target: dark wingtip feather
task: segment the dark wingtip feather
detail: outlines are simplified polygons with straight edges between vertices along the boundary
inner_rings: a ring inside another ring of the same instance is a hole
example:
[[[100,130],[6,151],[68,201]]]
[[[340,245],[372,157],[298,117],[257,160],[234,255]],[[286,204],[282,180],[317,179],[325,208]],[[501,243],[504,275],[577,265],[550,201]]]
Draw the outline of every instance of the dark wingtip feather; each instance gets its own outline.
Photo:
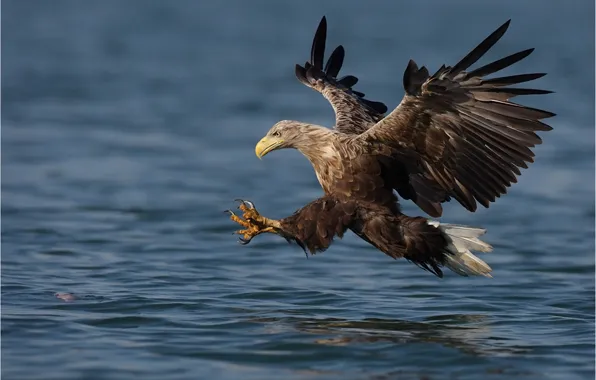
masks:
[[[410,59],[406,68],[403,75],[403,85],[406,92],[406,93],[411,94],[415,94],[416,92],[416,88],[412,84],[412,77],[414,73],[418,71],[418,67],[414,60]]]
[[[403,85],[405,90],[407,94],[412,95],[417,95],[419,92],[421,86],[428,77],[428,70],[423,66],[420,70],[414,60],[410,60],[406,69],[403,76]]]
[[[306,69],[303,67],[297,64],[295,66],[295,74],[299,81],[306,85],[310,86],[306,77]]]
[[[544,73],[532,73],[530,74],[523,74],[487,79],[482,79],[482,84],[489,84],[493,86],[503,86],[517,84],[526,82],[541,78],[548,74]]]
[[[370,108],[376,111],[377,113],[382,114],[386,113],[388,110],[388,108],[384,103],[376,101],[372,101],[365,99],[361,99],[362,102]]]
[[[486,38],[479,44],[469,53],[462,59],[450,70],[450,73],[453,77],[462,71],[465,70],[473,64],[479,59],[504,35],[508,28],[511,21],[510,19],[502,25],[490,35]]]
[[[535,95],[550,94],[554,92],[550,90],[520,88],[504,87],[506,88],[498,87],[495,88],[485,88],[487,89],[482,88],[481,91],[487,92],[498,93],[510,94],[511,96],[524,95]]]
[[[469,78],[474,77],[480,77],[484,76],[489,75],[512,65],[522,60],[531,54],[535,49],[531,48],[510,55],[501,59],[497,60],[474,70],[465,76]]]
[[[336,78],[340,71],[342,67],[345,55],[345,51],[342,45],[339,45],[332,53],[329,58],[325,66],[324,72],[328,77]]]
[[[327,27],[326,17],[323,16],[316,31],[311,50],[311,58],[310,63],[316,68],[322,70],[323,68],[324,54],[326,41]]]
[[[348,88],[350,88],[354,86],[358,81],[358,78],[352,75],[347,75],[337,80],[338,83]]]

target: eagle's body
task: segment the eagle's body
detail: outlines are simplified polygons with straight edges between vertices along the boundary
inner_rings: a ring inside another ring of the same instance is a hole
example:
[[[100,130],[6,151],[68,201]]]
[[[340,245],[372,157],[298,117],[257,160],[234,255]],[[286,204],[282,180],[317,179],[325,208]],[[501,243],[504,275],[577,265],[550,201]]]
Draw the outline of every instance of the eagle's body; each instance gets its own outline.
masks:
[[[386,206],[397,205],[397,198],[394,194],[388,176],[383,176],[383,158],[390,159],[390,149],[383,152],[359,141],[359,137],[350,137],[321,126],[292,124],[292,127],[308,138],[297,143],[295,148],[305,155],[312,165],[320,184],[326,195],[332,195],[341,200],[359,200],[382,204]]]
[[[545,74],[525,74],[489,79],[484,77],[515,63],[529,55],[532,49],[513,54],[469,72],[465,71],[501,38],[510,23],[506,22],[453,67],[441,67],[433,76],[410,60],[403,79],[406,94],[397,108],[385,116],[387,108],[384,104],[367,100],[363,94],[352,89],[358,79],[352,76],[336,78],[343,63],[344,47],[336,48],[323,69],[323,57],[326,35],[326,22],[324,17],[315,36],[310,61],[303,66],[296,65],[296,76],[303,83],[321,93],[332,105],[336,114],[336,123],[333,129],[297,121],[282,121],[276,124],[256,146],[256,153],[260,157],[275,149],[297,148],[311,163],[325,195],[280,221],[261,217],[250,203],[242,203],[245,220],[232,216],[234,220],[248,228],[242,232],[246,241],[263,232],[273,232],[295,241],[312,253],[327,249],[335,236],[341,236],[348,229],[393,258],[404,257],[441,277],[443,264],[461,275],[478,274],[489,275],[490,267],[469,250],[490,251],[491,247],[478,239],[482,229],[431,222],[422,217],[409,217],[401,213],[396,193],[414,202],[431,217],[442,216],[441,204],[453,198],[470,211],[475,211],[478,203],[486,207],[506,191],[534,155],[531,149],[542,141],[534,132],[552,129],[539,120],[555,114],[513,103],[509,99],[519,95],[544,94],[550,91],[508,87],[538,78]]]

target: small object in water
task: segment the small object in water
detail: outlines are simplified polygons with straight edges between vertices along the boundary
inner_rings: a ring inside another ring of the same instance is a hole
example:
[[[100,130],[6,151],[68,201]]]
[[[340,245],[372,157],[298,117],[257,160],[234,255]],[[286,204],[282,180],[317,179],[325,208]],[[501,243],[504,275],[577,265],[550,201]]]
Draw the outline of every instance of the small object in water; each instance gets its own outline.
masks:
[[[73,294],[69,293],[57,293],[56,292],[55,297],[62,300],[66,302],[70,302],[75,300],[76,298]]]

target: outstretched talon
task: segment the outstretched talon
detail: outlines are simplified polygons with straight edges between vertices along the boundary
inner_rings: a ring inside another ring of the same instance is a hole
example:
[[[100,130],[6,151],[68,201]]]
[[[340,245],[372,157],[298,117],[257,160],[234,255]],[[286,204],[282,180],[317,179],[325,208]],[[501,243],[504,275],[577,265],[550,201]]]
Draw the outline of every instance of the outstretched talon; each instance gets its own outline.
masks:
[[[234,232],[240,235],[239,242],[244,245],[248,244],[256,236],[262,233],[277,233],[277,229],[275,227],[276,221],[263,217],[257,211],[252,202],[239,199],[235,200],[241,203],[237,206],[243,213],[242,217],[240,217],[231,210],[226,210],[230,215],[231,220],[239,224],[245,228]]]
[[[243,218],[248,221],[253,221],[259,223],[264,224],[266,218],[261,217],[255,208],[252,202],[239,199],[234,200],[241,203],[237,206],[243,213]]]

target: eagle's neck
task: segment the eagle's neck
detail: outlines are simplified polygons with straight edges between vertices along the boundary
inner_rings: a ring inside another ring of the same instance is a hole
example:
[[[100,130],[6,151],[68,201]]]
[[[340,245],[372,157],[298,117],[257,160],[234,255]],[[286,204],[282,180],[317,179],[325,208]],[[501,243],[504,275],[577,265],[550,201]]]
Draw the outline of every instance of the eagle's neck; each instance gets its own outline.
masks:
[[[342,164],[340,153],[338,150],[339,146],[339,135],[335,132],[325,127],[313,126],[309,126],[308,128],[304,128],[304,132],[301,136],[298,144],[295,144],[295,148],[301,152],[312,164],[318,179],[325,192],[329,192],[334,181],[333,176],[341,172]]]

